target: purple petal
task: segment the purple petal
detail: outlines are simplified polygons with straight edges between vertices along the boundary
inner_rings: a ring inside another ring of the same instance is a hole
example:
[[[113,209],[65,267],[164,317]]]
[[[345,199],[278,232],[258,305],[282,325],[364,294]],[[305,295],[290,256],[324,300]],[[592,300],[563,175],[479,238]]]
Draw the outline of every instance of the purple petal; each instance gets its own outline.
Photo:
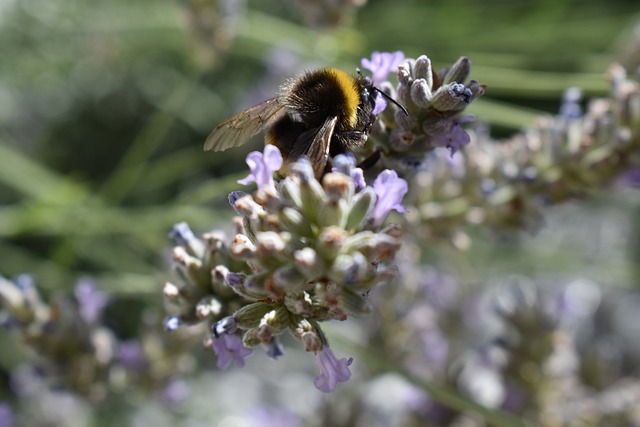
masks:
[[[385,81],[390,72],[397,72],[397,68],[405,59],[404,53],[400,51],[390,53],[386,52],[373,52],[371,60],[364,58],[361,61],[362,67],[368,69],[372,74],[372,78],[374,85],[378,85]]]
[[[190,241],[196,238],[193,232],[189,226],[186,222],[175,223],[168,235],[169,238],[176,241],[178,245],[186,247]]]
[[[445,131],[432,136],[431,140],[431,144],[436,147],[448,147],[451,151],[451,156],[462,147],[469,144],[470,140],[470,135],[459,125],[471,122],[476,118],[472,115],[467,115],[460,118],[458,118],[452,121],[449,128]]]
[[[140,342],[133,340],[128,340],[120,343],[118,349],[117,358],[126,368],[133,369],[139,369],[145,365],[147,361]]]
[[[373,189],[377,196],[376,204],[374,208],[373,215],[374,224],[379,225],[385,220],[392,210],[396,210],[397,212],[404,213],[408,211],[401,203],[402,199],[408,190],[408,185],[406,181],[398,176],[395,171],[387,169],[380,173],[374,182]]]
[[[217,367],[220,369],[226,369],[235,360],[239,367],[244,367],[246,358],[253,353],[253,350],[245,347],[244,346],[241,338],[236,335],[222,335],[221,337],[213,340],[212,348],[217,357]]]
[[[0,406],[0,427],[10,427],[14,425],[15,418],[13,411],[9,405],[1,401]]]
[[[106,293],[97,288],[96,284],[92,280],[86,279],[80,279],[76,285],[74,291],[78,304],[79,316],[88,323],[93,323],[97,321],[108,302],[108,297]]]
[[[372,115],[376,116],[385,110],[388,104],[386,99],[380,93],[376,91],[375,105],[373,111],[372,110]]]
[[[327,393],[335,390],[337,383],[346,381],[350,378],[351,374],[349,367],[353,363],[353,358],[345,359],[347,358],[337,359],[328,346],[325,346],[325,348],[316,354],[316,358],[322,373],[314,378],[314,386],[320,390]]]
[[[356,190],[360,190],[366,186],[363,170],[360,168],[356,167],[356,157],[351,153],[337,155],[333,160],[332,172],[337,172],[349,176],[353,179]]]
[[[273,145],[269,144],[265,146],[265,147],[263,156],[267,165],[274,171],[278,170],[282,167],[283,163],[283,159],[281,154],[278,148]]]
[[[353,178],[356,190],[358,190],[363,189],[366,185],[365,179],[364,176],[363,169],[359,168],[355,168],[352,173],[352,178]]]
[[[246,162],[251,172],[247,177],[241,180],[238,180],[238,183],[245,185],[255,181],[259,189],[274,186],[273,173],[281,168],[283,163],[283,160],[278,148],[269,144],[265,146],[264,154],[257,151],[252,152],[247,155]]]
[[[161,393],[162,400],[169,405],[175,405],[179,404],[183,402],[188,398],[190,390],[186,382],[182,380],[171,380],[163,389]]]

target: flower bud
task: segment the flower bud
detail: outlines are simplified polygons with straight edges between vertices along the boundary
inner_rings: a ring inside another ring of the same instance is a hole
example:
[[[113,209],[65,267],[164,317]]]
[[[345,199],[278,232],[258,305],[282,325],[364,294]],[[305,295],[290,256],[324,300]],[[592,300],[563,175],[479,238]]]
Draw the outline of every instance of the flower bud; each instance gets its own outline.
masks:
[[[241,308],[236,311],[233,316],[238,321],[238,326],[242,329],[247,329],[257,327],[260,323],[263,317],[269,312],[273,310],[273,305],[261,302],[255,302],[257,303],[252,303]]]
[[[432,96],[431,88],[429,86],[426,80],[421,78],[422,79],[417,79],[412,83],[410,91],[411,98],[415,105],[421,108],[427,108],[429,107]]]
[[[421,55],[415,60],[414,71],[414,77],[417,79],[423,79],[426,81],[427,85],[430,90],[433,86],[433,74],[431,62],[429,58],[425,55]]]
[[[264,258],[271,255],[282,252],[286,247],[286,243],[283,239],[280,234],[272,231],[268,231],[264,232],[260,232],[256,233],[256,255]]]
[[[338,252],[342,249],[344,243],[348,236],[348,233],[344,230],[338,227],[331,226],[322,230],[321,234],[318,238],[318,247],[317,249],[321,255],[326,259],[334,258]]]
[[[333,265],[329,274],[331,280],[341,285],[350,286],[354,285],[361,281],[367,271],[369,264],[367,260],[361,253],[356,251],[348,255],[344,254],[338,256]]]
[[[299,209],[302,204],[300,190],[300,181],[297,177],[293,176],[287,176],[280,184],[280,194],[283,200],[291,204]]]
[[[291,174],[299,178],[302,183],[305,184],[312,181],[315,181],[314,174],[313,166],[307,158],[303,157],[294,162],[290,164],[290,168]]]
[[[322,273],[323,265],[318,258],[317,252],[313,249],[309,247],[305,247],[305,248],[295,251],[294,256],[295,264],[299,271],[309,279],[319,276]]]
[[[376,197],[374,190],[370,187],[366,187],[354,196],[354,200],[348,215],[347,220],[345,225],[345,229],[350,230],[358,230],[362,228],[364,222],[372,211],[375,204]]]
[[[470,102],[473,95],[472,91],[464,85],[459,83],[452,83],[442,86],[436,91],[431,100],[431,105],[436,111],[445,112],[455,112],[460,111],[466,107]]]
[[[204,252],[204,246],[201,240],[196,237],[186,222],[181,222],[174,225],[169,235],[170,238],[176,241],[178,245],[182,246],[187,250],[189,254],[199,258],[203,256]]]
[[[243,260],[247,260],[253,258],[256,251],[256,247],[249,239],[246,235],[242,234],[237,234],[234,238],[233,242],[231,243],[230,250],[231,255],[235,258]]]
[[[290,232],[294,235],[304,237],[308,237],[312,236],[313,232],[309,222],[306,220],[300,212],[290,207],[286,207],[280,211],[279,218],[282,228]]]
[[[172,266],[175,273],[178,276],[187,283],[197,286],[205,286],[203,280],[207,280],[204,276],[201,268],[203,263],[198,259],[188,254],[186,250],[183,247],[179,246],[173,248],[172,254],[173,262]]]
[[[285,295],[284,303],[287,308],[290,312],[306,318],[313,317],[313,302],[310,297],[308,293],[304,291],[300,291],[298,292],[290,292]]]
[[[178,300],[179,294],[179,288],[174,284],[166,281],[163,287],[163,293],[164,297],[171,301],[175,301]]]
[[[339,227],[344,227],[344,225],[347,221],[348,209],[348,205],[347,200],[341,199],[335,202],[328,201],[322,204],[319,210],[318,215],[317,222],[320,227],[334,226]]]
[[[416,136],[412,131],[400,129],[395,129],[391,134],[389,140],[390,146],[396,151],[401,152],[405,152],[409,150],[414,144]]]
[[[323,349],[323,344],[321,338],[317,335],[315,331],[306,331],[301,334],[301,339],[305,347],[305,351],[310,352],[316,353]]]
[[[394,114],[395,120],[399,128],[395,131],[408,131],[412,130],[415,126],[417,122],[414,116],[410,114],[408,115],[404,113],[404,112],[400,110],[396,110]]]
[[[222,309],[222,305],[220,301],[214,297],[210,296],[204,298],[198,302],[195,309],[195,313],[197,318],[201,320],[211,317],[216,317],[221,313]]]
[[[453,82],[464,83],[470,74],[471,62],[468,57],[462,56],[451,66],[442,80],[442,84],[445,85]]]
[[[216,253],[220,251],[224,248],[224,241],[227,239],[224,233],[220,231],[215,231],[213,232],[206,233],[202,235],[207,250],[211,253]]]
[[[228,335],[234,333],[238,328],[238,322],[236,318],[232,316],[227,316],[214,324],[211,328],[211,330],[215,338],[219,338],[224,334]]]
[[[265,214],[264,208],[257,203],[255,201],[252,196],[241,192],[234,192],[228,197],[231,202],[233,199],[233,206],[237,213],[245,218],[254,219]],[[239,197],[233,197],[231,196],[236,193],[242,193]]]
[[[180,319],[176,316],[169,316],[163,321],[164,329],[168,332],[173,332],[177,330],[181,325],[181,323]]]
[[[411,64],[408,61],[399,65],[398,66],[398,72],[397,74],[398,78],[398,82],[403,86],[409,86],[412,80]]]
[[[399,85],[397,93],[397,101],[411,112],[416,108],[412,100],[410,92],[410,85]],[[396,120],[400,112],[403,116],[405,113],[399,110],[396,113]]]
[[[300,210],[304,217],[311,223],[316,223],[318,216],[318,212],[325,199],[326,195],[324,190],[318,181],[312,178],[311,180],[301,183],[300,188],[301,205]]]
[[[212,285],[217,288],[220,285],[225,284],[225,279],[228,273],[229,273],[229,269],[226,266],[222,265],[218,265],[212,269],[212,275],[211,273],[212,281]]]
[[[355,191],[354,184],[350,176],[342,173],[337,173],[331,172],[324,176],[322,185],[329,201],[334,203],[340,200],[350,200]]]

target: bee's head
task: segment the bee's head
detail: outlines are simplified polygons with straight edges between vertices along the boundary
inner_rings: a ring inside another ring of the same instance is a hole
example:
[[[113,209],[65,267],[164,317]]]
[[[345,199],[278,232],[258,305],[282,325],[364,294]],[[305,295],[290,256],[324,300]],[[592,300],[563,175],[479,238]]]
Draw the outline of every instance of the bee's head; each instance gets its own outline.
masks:
[[[361,88],[361,94],[362,103],[366,105],[367,104],[371,103],[374,108],[375,106],[377,94],[379,94],[387,100],[393,103],[399,108],[408,116],[408,112],[404,106],[403,106],[385,92],[373,84],[373,82],[371,78],[362,74],[362,72],[357,68],[358,80],[360,84]]]

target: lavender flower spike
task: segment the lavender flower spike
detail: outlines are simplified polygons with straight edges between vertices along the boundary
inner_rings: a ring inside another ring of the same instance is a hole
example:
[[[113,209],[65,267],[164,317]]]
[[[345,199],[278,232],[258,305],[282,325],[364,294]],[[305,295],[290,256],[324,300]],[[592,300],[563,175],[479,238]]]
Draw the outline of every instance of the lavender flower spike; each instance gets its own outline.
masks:
[[[396,51],[394,52],[373,52],[371,59],[363,58],[361,62],[362,67],[372,72],[373,85],[378,85],[387,80],[388,73],[397,72],[397,68],[405,59],[404,53],[400,51]]]
[[[334,391],[338,382],[342,382],[346,381],[350,378],[351,374],[349,367],[353,363],[353,358],[346,359],[346,358],[338,359],[327,345],[325,348],[316,354],[316,358],[322,373],[314,378],[314,385],[321,391],[327,393]]]
[[[377,198],[373,213],[373,219],[374,225],[379,226],[386,218],[393,209],[403,214],[408,211],[405,206],[400,203],[408,190],[408,185],[406,181],[398,176],[395,171],[387,169],[380,173],[374,182],[373,188]]]
[[[246,358],[253,353],[253,349],[245,348],[240,337],[236,335],[227,335],[225,334],[213,340],[212,344],[212,348],[217,357],[217,367],[220,369],[226,369],[235,360],[239,367],[244,367]]]
[[[264,150],[264,154],[257,151],[249,153],[246,159],[246,162],[252,172],[244,179],[237,181],[241,184],[246,185],[255,181],[259,189],[274,188],[273,172],[279,170],[283,164],[283,159],[278,148],[271,144],[267,144]]]

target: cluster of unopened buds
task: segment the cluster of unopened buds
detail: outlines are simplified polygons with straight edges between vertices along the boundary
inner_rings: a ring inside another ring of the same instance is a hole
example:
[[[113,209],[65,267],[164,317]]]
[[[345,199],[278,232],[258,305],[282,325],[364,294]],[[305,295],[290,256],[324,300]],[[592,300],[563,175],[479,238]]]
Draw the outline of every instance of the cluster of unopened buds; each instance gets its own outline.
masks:
[[[461,115],[471,102],[484,94],[484,86],[475,80],[468,80],[471,70],[471,60],[466,57],[460,57],[452,66],[436,72],[433,68],[430,59],[424,54],[415,59],[406,58],[402,52],[398,51],[393,53],[374,53],[371,60],[364,59],[361,64],[372,72],[373,83],[391,97],[396,99],[407,111],[387,109],[381,112],[368,142],[362,150],[364,156],[379,152],[385,166],[404,172],[422,168],[428,156],[434,149],[442,147],[449,149],[451,156],[470,142],[470,136],[460,125],[474,121],[474,115]],[[397,73],[398,84],[395,86],[387,80],[389,73]]]
[[[253,152],[246,158],[252,174],[240,182],[246,184],[255,181],[258,187],[254,195],[238,191],[230,194],[229,201],[240,216],[237,233],[228,247],[219,233],[207,233],[199,240],[184,223],[177,225],[171,234],[181,244],[173,250],[175,267],[180,283],[165,285],[164,294],[174,312],[165,322],[166,329],[173,330],[183,324],[208,322],[211,332],[204,341],[217,355],[219,368],[225,368],[234,360],[242,366],[252,347],[263,343],[269,356],[276,358],[284,353],[277,336],[286,331],[302,342],[306,351],[315,353],[322,372],[315,380],[316,387],[323,391],[332,391],[338,383],[349,378],[351,360],[334,356],[319,323],[330,320],[346,320],[351,313],[363,314],[371,312],[366,295],[378,283],[391,281],[397,273],[392,261],[400,246],[400,227],[383,223],[392,210],[405,211],[401,201],[408,188],[407,183],[391,170],[381,172],[371,187],[367,186],[353,156],[343,155],[335,157],[333,171],[324,175],[321,182],[315,178],[312,166],[304,157],[289,164],[289,174],[276,185],[272,175],[283,166],[283,160],[276,146],[266,145],[264,153]]]

